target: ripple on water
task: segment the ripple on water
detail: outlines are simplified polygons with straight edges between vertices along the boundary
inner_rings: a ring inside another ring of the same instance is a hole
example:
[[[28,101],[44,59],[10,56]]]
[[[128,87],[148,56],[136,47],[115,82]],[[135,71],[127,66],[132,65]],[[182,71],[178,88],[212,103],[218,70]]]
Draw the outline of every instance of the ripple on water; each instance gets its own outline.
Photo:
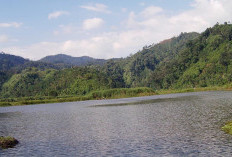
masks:
[[[0,150],[0,156],[113,156],[196,156],[230,156],[232,152],[232,147],[231,136],[224,133],[220,128],[227,121],[232,119],[232,92],[216,91],[218,92],[205,92],[178,94],[173,94],[156,96],[110,100],[75,102],[59,104],[49,104],[25,106],[8,107],[0,108],[0,136],[5,136],[9,135],[13,136],[21,142],[15,148],[4,150]]]

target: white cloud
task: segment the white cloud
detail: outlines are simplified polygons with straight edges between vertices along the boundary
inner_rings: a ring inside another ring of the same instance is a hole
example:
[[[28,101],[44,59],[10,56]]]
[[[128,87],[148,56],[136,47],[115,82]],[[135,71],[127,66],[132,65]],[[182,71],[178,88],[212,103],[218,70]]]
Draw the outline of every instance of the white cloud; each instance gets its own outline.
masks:
[[[0,35],[0,43],[8,42],[9,40],[8,36],[4,35]]]
[[[133,30],[135,31],[121,32],[123,33],[114,32],[104,33],[101,35],[90,38],[83,40],[69,40],[61,42],[42,42],[34,44],[29,46],[23,47],[14,47],[2,49],[4,52],[22,56],[36,60],[48,55],[54,55],[59,53],[63,53],[74,56],[89,56],[97,58],[106,58],[121,57],[125,57],[132,53],[136,52],[140,48],[146,44],[145,39],[149,32],[143,31],[139,31]]]
[[[100,18],[94,18],[90,19],[87,19],[83,21],[83,29],[85,30],[89,30],[98,28],[104,24],[104,20]]]
[[[23,24],[21,23],[16,22],[13,22],[9,23],[0,23],[0,29],[2,27],[3,28],[7,28],[12,27],[17,28],[21,26]]]
[[[154,6],[150,6],[139,12],[130,12],[126,21],[123,22],[121,27],[123,30],[116,30],[108,32],[101,32],[97,35],[95,34],[82,40],[78,39],[67,40],[60,42],[43,42],[24,47],[6,48],[2,50],[9,53],[19,52],[18,55],[26,56],[34,59],[38,59],[45,56],[60,53],[66,53],[73,56],[81,56],[86,55],[98,58],[125,57],[131,53],[135,53],[145,45],[148,45],[154,43],[170,38],[179,34],[182,32],[190,32],[195,31],[200,32],[204,31],[208,27],[212,27],[216,22],[223,23],[231,20],[232,10],[232,0],[195,0],[191,9],[171,15],[161,8]],[[88,30],[100,27],[104,21],[98,18],[85,20],[83,23],[83,29]],[[67,32],[71,31],[67,27]]]
[[[14,42],[18,42],[18,39],[10,38],[9,36],[2,34],[4,35],[0,35],[0,43],[5,43]]]
[[[69,15],[70,13],[66,11],[55,11],[57,12],[53,12],[48,15],[48,19],[55,19],[63,15]]]
[[[76,33],[78,29],[79,28],[74,26],[70,24],[68,25],[59,25],[58,29],[53,32],[54,35],[71,34],[74,33],[75,31]]]
[[[111,13],[110,9],[109,11],[108,8],[106,5],[102,4],[95,4],[93,5],[84,5],[79,7],[92,11],[106,13]]]
[[[110,52],[112,40],[111,39],[110,41],[108,36],[104,36],[106,37],[94,37],[87,40],[69,40],[62,42],[42,42],[34,44],[29,46],[23,47],[15,47],[5,48],[1,50],[4,52],[9,53],[26,57],[35,60],[37,60],[45,56],[50,55],[54,55],[59,53],[63,53],[74,56],[91,56],[97,58],[106,58],[111,57],[116,54],[107,53],[109,54],[102,54],[101,51],[105,52],[106,51]]]
[[[141,16],[142,15],[147,18],[150,18],[164,11],[163,10],[163,9],[159,7],[155,6],[151,6],[146,8],[141,12]]]

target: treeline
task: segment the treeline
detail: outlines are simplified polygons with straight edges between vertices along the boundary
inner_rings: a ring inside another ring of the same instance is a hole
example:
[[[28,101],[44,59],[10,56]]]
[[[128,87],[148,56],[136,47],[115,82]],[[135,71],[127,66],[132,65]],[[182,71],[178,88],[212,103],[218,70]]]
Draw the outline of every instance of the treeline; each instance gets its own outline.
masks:
[[[200,34],[194,33],[181,33],[180,36],[159,43],[150,48],[145,48],[132,56],[121,60],[122,61],[110,61],[105,66],[105,71],[116,78],[115,80],[120,80],[120,85],[127,87],[150,87],[154,89],[187,88],[217,86],[228,84],[232,82],[232,25],[226,23],[221,25],[217,24],[214,27],[206,29],[207,30]]]
[[[102,65],[107,61],[103,59],[97,59],[90,57],[86,56],[78,57],[73,57],[68,55],[62,54],[57,54],[59,55],[47,56],[39,60],[39,62],[49,63],[56,64],[60,64],[74,66],[80,66],[97,65]]]
[[[0,54],[0,60],[2,64],[0,67],[0,92],[1,98],[36,97],[74,97],[85,96],[96,91],[102,91],[95,94],[106,98],[109,93],[113,95],[111,89],[120,88],[151,87],[153,90],[170,89],[194,88],[231,85],[232,81],[232,24],[217,24],[211,28],[206,29],[202,34],[194,33],[182,33],[178,36],[161,42],[155,45],[146,46],[140,51],[126,58],[108,60],[103,66],[95,65],[79,67],[75,67],[61,63],[57,64],[38,62],[33,62],[13,55]],[[62,60],[62,56],[59,56],[59,60]],[[104,93],[105,89],[108,92]],[[119,92],[122,90],[115,90]]]
[[[27,69],[18,74],[14,74],[9,80],[2,85],[1,92],[1,97],[7,98],[10,97],[15,97],[48,96],[57,96],[74,95],[78,96],[79,95],[84,95],[94,90],[108,89],[111,88],[111,82],[110,78],[100,71],[93,68],[89,68],[87,67],[83,68],[79,68],[75,67],[77,68],[72,68],[60,70],[50,69],[42,71],[35,68]]]

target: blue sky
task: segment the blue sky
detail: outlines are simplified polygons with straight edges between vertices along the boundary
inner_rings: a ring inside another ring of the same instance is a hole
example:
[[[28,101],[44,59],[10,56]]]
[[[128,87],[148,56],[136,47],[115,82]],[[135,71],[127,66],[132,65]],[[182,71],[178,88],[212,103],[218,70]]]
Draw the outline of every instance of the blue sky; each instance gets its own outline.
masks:
[[[74,56],[81,56],[86,55],[98,58],[125,57],[140,50],[143,46],[152,44],[177,35],[183,32],[190,32],[194,31],[201,32],[208,27],[212,26],[217,22],[223,23],[225,21],[230,21],[232,13],[232,2],[229,0],[139,0],[126,0],[122,1],[114,0],[41,0],[37,1],[27,0],[0,0],[0,51],[13,54],[18,55],[35,60],[39,59],[47,55],[52,55],[62,53]]]

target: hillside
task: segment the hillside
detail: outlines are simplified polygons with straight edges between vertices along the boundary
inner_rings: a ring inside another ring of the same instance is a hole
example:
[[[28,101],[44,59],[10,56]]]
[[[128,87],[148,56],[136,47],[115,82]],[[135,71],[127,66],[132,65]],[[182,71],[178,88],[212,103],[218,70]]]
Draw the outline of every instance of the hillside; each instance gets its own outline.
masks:
[[[78,66],[96,65],[103,65],[106,61],[103,59],[95,59],[91,57],[86,56],[78,57],[73,57],[68,55],[62,54],[56,54],[58,55],[48,56],[47,56],[39,60],[41,62],[57,64],[64,64]]]
[[[232,25],[226,23],[221,25],[217,24],[214,27],[206,29],[202,34],[194,33],[181,33],[180,36],[169,39],[152,46],[144,47],[142,51],[137,52],[136,54],[119,61],[109,61],[105,66],[105,71],[112,76],[116,76],[114,80],[120,80],[122,85],[126,87],[151,87],[155,89],[182,88],[204,87],[213,86],[219,86],[231,83],[232,81],[232,40]]]
[[[0,91],[2,86],[11,76],[12,72],[10,72],[12,69],[22,65],[29,62],[29,60],[22,58],[23,57],[7,54],[6,54],[3,52],[1,52],[0,55]]]
[[[53,69],[60,70],[65,68],[69,68],[72,67],[67,65],[61,64],[55,64],[47,63],[36,61],[31,61],[22,57],[9,54],[8,54],[1,52],[0,55],[0,90],[1,92],[2,85],[7,82],[10,78],[16,74],[18,74],[27,69],[36,69],[39,71],[43,71],[49,69]]]
[[[7,71],[14,67],[25,64],[27,62],[29,62],[29,60],[22,58],[23,57],[7,54],[6,54],[3,52],[1,52],[0,55],[0,71]]]
[[[120,79],[122,83],[120,84],[128,87],[149,86],[152,82],[152,75],[158,66],[164,62],[166,62],[174,59],[179,53],[181,51],[186,47],[186,43],[190,40],[197,38],[200,34],[193,32],[191,33],[181,33],[178,37],[174,37],[170,39],[165,40],[155,45],[151,46],[145,46],[142,50],[127,58],[115,61],[112,60],[108,62],[105,66],[105,71],[107,71],[108,75],[110,75],[115,76],[115,79]]]
[[[206,29],[197,39],[191,40],[186,44],[186,48],[179,52],[178,56],[172,60],[161,63],[157,68],[152,75],[152,79],[151,86],[156,89],[171,88],[169,87],[175,88],[202,87],[217,86],[221,86],[232,82],[232,25],[225,24],[223,25],[216,24],[214,27]]]
[[[88,93],[93,90],[108,89],[110,88],[110,78],[103,73],[97,70],[89,68],[74,68],[59,70],[52,70],[39,71],[35,69],[25,70],[19,74],[15,74],[2,86],[1,97],[7,98],[10,97],[26,97],[31,96],[29,97],[42,96],[55,96],[60,95],[58,96],[75,95],[84,95]]]
[[[174,37],[161,42],[155,45],[146,46],[140,51],[126,58],[108,60],[102,67],[91,66],[81,67],[64,66],[67,64],[62,61],[51,59],[55,64],[43,62],[33,62],[19,58],[20,60],[14,59],[4,63],[13,63],[11,64],[6,64],[4,69],[10,69],[6,67],[17,67],[17,72],[4,71],[0,72],[0,82],[1,96],[6,98],[11,97],[45,96],[56,95],[60,96],[79,95],[84,95],[96,90],[116,88],[133,87],[150,87],[156,90],[165,89],[177,89],[201,87],[209,87],[216,86],[231,85],[232,81],[232,25],[226,24],[221,25],[217,24],[211,28],[206,29],[203,33],[181,33],[178,37]],[[75,63],[76,58],[64,55],[56,55],[62,59],[67,58],[66,62]],[[85,61],[90,58],[84,58]]]

